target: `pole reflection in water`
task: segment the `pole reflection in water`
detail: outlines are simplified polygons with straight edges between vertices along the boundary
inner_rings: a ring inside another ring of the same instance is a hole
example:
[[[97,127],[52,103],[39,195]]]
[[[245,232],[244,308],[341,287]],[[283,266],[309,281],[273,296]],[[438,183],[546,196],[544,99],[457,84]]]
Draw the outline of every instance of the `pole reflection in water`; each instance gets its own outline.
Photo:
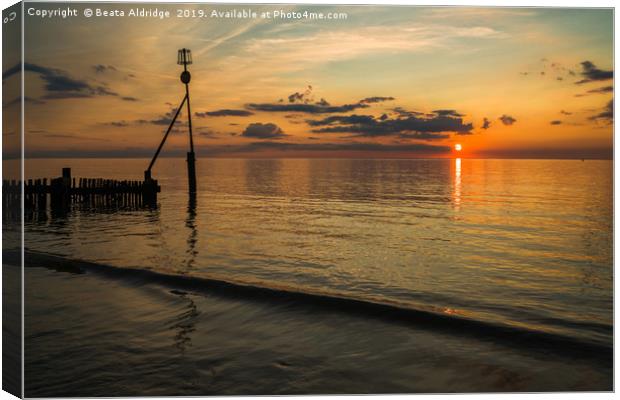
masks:
[[[455,158],[455,166],[454,189],[454,207],[456,211],[460,210],[461,198],[461,158]]]
[[[198,253],[196,249],[197,240],[196,215],[196,209],[197,201],[195,193],[190,193],[189,196],[187,211],[187,217],[185,222],[185,226],[189,229],[189,235],[187,239],[187,244],[188,244],[186,252],[188,257],[186,265],[188,272],[192,270]]]

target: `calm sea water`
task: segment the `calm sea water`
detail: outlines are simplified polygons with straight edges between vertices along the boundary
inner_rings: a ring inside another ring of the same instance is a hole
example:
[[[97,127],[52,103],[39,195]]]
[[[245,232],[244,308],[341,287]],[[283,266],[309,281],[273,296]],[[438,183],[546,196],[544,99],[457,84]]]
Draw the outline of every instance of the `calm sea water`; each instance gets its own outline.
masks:
[[[26,223],[26,248],[111,265],[200,277],[213,277],[241,283],[391,303],[494,323],[565,335],[598,344],[612,345],[612,212],[612,161],[442,159],[438,160],[226,159],[198,159],[198,195],[194,204],[188,198],[184,159],[160,159],[153,173],[163,187],[155,210],[98,212],[77,210],[60,219],[49,216]],[[73,177],[98,177],[139,180],[148,160],[105,159],[27,160],[26,177],[56,177],[64,166],[72,167]]]

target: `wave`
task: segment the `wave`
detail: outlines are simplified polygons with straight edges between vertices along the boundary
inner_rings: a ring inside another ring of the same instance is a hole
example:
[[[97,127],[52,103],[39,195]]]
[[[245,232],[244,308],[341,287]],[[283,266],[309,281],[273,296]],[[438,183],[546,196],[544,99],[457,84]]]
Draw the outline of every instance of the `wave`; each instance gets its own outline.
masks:
[[[419,329],[439,330],[443,332],[493,341],[498,344],[558,353],[567,356],[594,359],[605,362],[613,362],[613,346],[567,335],[463,317],[458,315],[441,313],[403,305],[294,289],[234,282],[220,279],[168,274],[137,268],[119,267],[68,258],[47,253],[36,252],[27,250],[24,254],[26,267],[43,267],[59,271],[80,274],[89,272],[115,279],[120,279],[141,284],[149,283],[162,285],[175,294],[183,294],[183,291],[213,294],[223,297],[242,299],[258,302],[274,303],[313,308],[356,315],[367,318],[374,318],[385,322],[412,325]],[[4,250],[3,255],[4,263],[21,265],[21,254],[17,251]],[[599,323],[595,328],[611,335],[614,327]]]

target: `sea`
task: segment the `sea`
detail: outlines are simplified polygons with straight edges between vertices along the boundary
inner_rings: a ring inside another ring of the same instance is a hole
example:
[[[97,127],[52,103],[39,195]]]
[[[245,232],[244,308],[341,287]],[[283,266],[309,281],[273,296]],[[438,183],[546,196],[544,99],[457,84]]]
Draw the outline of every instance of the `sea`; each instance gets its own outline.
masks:
[[[26,268],[26,393],[35,396],[263,394],[398,393],[605,390],[613,389],[613,160],[406,159],[197,159],[198,190],[195,196],[188,195],[185,159],[161,158],[152,172],[161,187],[156,207],[97,209],[77,204],[63,216],[49,211],[25,216],[25,248],[40,268]],[[25,162],[26,178],[54,178],[69,166],[74,177],[140,180],[149,159],[32,159]],[[77,267],[79,274],[48,267],[60,260]]]

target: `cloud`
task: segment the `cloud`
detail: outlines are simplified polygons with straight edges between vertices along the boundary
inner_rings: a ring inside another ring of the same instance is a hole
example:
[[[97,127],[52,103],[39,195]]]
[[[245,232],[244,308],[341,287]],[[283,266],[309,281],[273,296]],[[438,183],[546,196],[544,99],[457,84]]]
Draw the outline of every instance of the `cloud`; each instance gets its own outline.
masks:
[[[594,89],[587,91],[587,93],[599,94],[604,93],[608,93],[613,92],[613,86],[606,86],[602,87]]]
[[[142,124],[165,125],[169,125],[176,112],[176,109],[172,109],[163,115],[162,116],[147,120],[148,119],[141,119],[136,121],[136,123]]]
[[[391,110],[391,111],[402,117],[417,116],[425,115],[426,114],[421,112],[415,111],[410,111],[406,110],[401,107],[396,107]]]
[[[245,110],[229,109],[219,109],[221,110],[202,112],[196,112],[195,115],[196,117],[203,118],[209,116],[215,117],[226,116],[238,116],[242,117],[254,115],[254,113],[250,111]]]
[[[558,125],[562,124],[562,121],[560,120],[554,120],[550,122],[550,125]]]
[[[150,119],[124,120],[105,122],[101,123],[101,125],[111,126],[116,127],[125,127],[135,125],[145,125],[147,124],[161,126],[167,126],[171,123],[172,119],[177,111],[177,107],[171,109],[165,113]],[[179,116],[175,122],[175,126],[171,132],[174,133],[179,132],[178,128],[188,126],[188,122],[185,120],[181,120]],[[199,127],[194,127],[194,131],[200,129]]]
[[[91,98],[103,96],[110,96],[117,97],[125,101],[138,101],[137,98],[129,96],[122,96],[108,88],[106,84],[97,83],[93,84],[86,80],[75,78],[71,76],[67,72],[60,69],[46,67],[31,63],[23,63],[24,71],[30,72],[38,74],[44,83],[45,94],[38,100],[45,99],[49,100],[56,99],[87,98]],[[3,79],[7,79],[11,76],[21,72],[21,64],[17,64],[3,73]],[[98,67],[102,72],[108,70],[116,70],[113,66],[97,65],[92,68]]]
[[[366,104],[382,102],[395,100],[395,98],[393,97],[376,96],[372,97],[368,97],[361,100],[360,99],[360,103]]]
[[[355,103],[339,105],[332,105],[326,99],[322,98],[318,101],[315,101],[312,93],[312,86],[309,85],[303,93],[296,92],[288,96],[288,104],[282,100],[276,103],[251,103],[244,106],[248,109],[266,112],[296,112],[312,114],[317,114],[344,113],[353,111],[357,109],[366,108],[370,107],[370,104],[394,100],[394,97],[384,96],[379,96],[367,97]]]
[[[45,104],[45,103],[46,102],[41,100],[27,96],[25,97],[24,98],[24,102],[27,104],[32,104],[36,105]],[[20,105],[21,103],[22,97],[18,97],[4,104],[3,103],[3,107],[8,107],[16,105]]]
[[[74,78],[70,76],[65,72],[59,69],[50,68],[30,63],[24,63],[24,70],[29,72],[38,73],[45,83],[44,87],[47,93],[42,98],[47,99],[87,98],[98,96],[118,96],[118,94],[110,90],[105,85],[90,85],[87,81]],[[21,64],[16,64],[15,66],[7,70],[3,74],[3,80],[21,71]]]
[[[92,66],[96,73],[102,73],[110,71],[117,71],[117,68],[111,65],[108,65],[98,64]]]
[[[214,139],[218,137],[219,133],[215,131],[208,127],[198,127],[194,129],[197,134],[202,137],[209,139]]]
[[[560,113],[564,115],[572,115],[572,112],[564,111],[566,110],[561,110]]]
[[[107,125],[115,127],[126,127],[131,125],[130,123],[124,120],[120,120],[122,121],[114,121],[105,123],[102,125]]]
[[[243,130],[242,136],[247,137],[257,138],[264,139],[268,139],[281,138],[286,136],[280,127],[272,123],[253,123],[248,125],[244,131]]]
[[[276,72],[293,72],[310,68],[317,65],[344,60],[350,60],[361,56],[418,53],[436,50],[449,52],[463,49],[462,42],[484,43],[489,40],[504,38],[508,35],[489,26],[474,26],[461,27],[443,23],[415,24],[406,21],[401,24],[368,24],[352,29],[321,29],[314,32],[300,32],[290,29],[268,37],[256,35],[246,41],[241,51],[247,61],[232,66],[240,72],[253,66],[254,70],[268,70],[272,73]]]
[[[598,121],[596,120],[601,120],[608,123],[612,123],[613,121],[613,112],[614,114],[613,105],[613,100],[612,98],[603,109],[603,111],[593,116],[589,117],[589,120]]]
[[[64,133],[50,132],[43,130],[30,130],[29,133],[35,133],[39,136],[56,139],[67,139],[84,141],[88,141],[109,142],[111,139],[103,138],[99,138],[90,136],[82,136],[78,134],[68,133]]]
[[[464,123],[462,119],[453,115],[462,115],[452,110],[439,110],[423,116],[410,114],[404,117],[392,118],[376,117],[369,115],[332,116],[319,120],[307,120],[308,125],[321,128],[313,129],[312,132],[319,133],[350,133],[357,137],[399,136],[403,138],[410,138],[430,140],[435,139],[443,139],[449,137],[444,133],[451,132],[462,135],[471,133],[474,126],[470,123]]]
[[[575,83],[577,84],[581,84],[596,81],[603,81],[613,79],[613,70],[602,70],[596,67],[592,62],[588,61],[583,61],[581,64],[582,68],[581,75],[585,78]]]
[[[575,94],[574,96],[577,97],[584,97],[593,94],[603,94],[612,93],[613,91],[613,86],[603,86],[605,87],[601,87],[590,90],[584,93]]]
[[[372,124],[376,122],[375,117],[370,115],[352,115],[348,116],[332,116],[319,120],[307,120],[308,125],[313,126],[320,126],[331,125],[335,123],[339,123],[348,125],[355,124]]]
[[[434,110],[433,113],[434,113],[441,116],[445,116],[462,117],[465,115],[461,114],[454,110],[448,110],[442,109],[444,110]]]
[[[206,150],[211,154],[234,153],[240,153],[270,150],[287,151],[321,152],[344,151],[359,151],[372,152],[395,153],[399,152],[406,153],[421,153],[426,154],[431,153],[435,154],[448,152],[451,150],[450,146],[435,145],[420,143],[412,143],[388,145],[376,143],[361,142],[341,143],[295,143],[268,141],[263,141],[259,142],[254,142],[244,145],[235,145],[211,146]]]
[[[491,122],[488,118],[484,117],[482,126],[480,127],[485,130],[491,127]]]
[[[509,126],[514,124],[517,120],[511,116],[505,114],[498,118],[504,125],[505,125]]]
[[[362,103],[346,104],[338,106],[327,105],[318,103],[314,104],[296,103],[259,103],[261,104],[254,103],[246,104],[246,108],[257,111],[270,112],[299,112],[312,114],[335,113],[349,112],[361,108],[368,108],[367,104]]]

